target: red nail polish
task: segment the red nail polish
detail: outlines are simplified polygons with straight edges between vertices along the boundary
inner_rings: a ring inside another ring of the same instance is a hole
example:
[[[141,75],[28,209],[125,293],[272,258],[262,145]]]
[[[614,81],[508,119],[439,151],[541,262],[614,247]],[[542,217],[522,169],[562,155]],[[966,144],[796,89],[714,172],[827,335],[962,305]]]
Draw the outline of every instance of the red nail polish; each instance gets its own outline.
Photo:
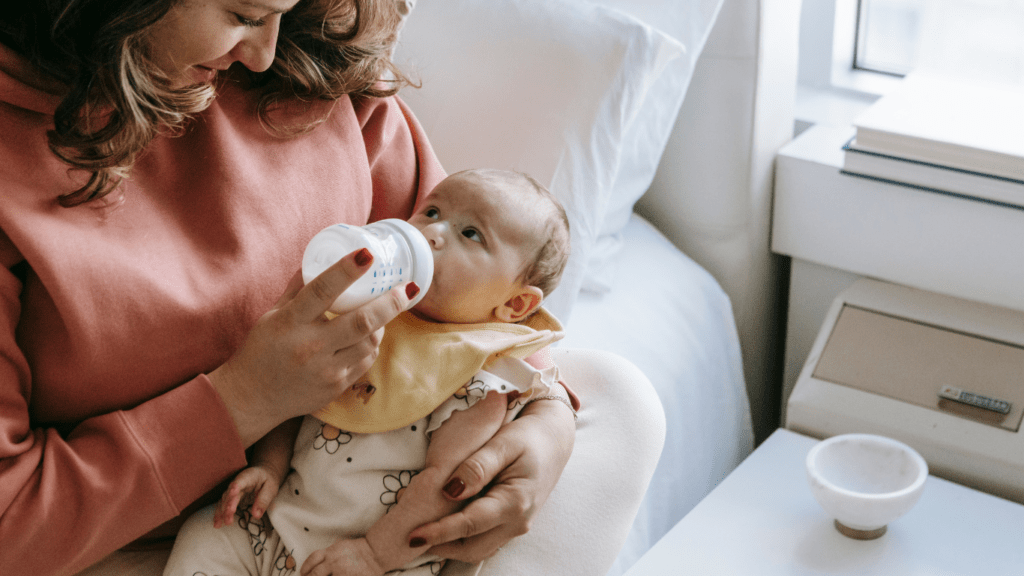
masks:
[[[443,490],[450,498],[456,498],[462,494],[465,488],[465,483],[461,479],[456,477],[451,480],[444,486]]]
[[[365,266],[370,263],[373,259],[373,257],[369,250],[365,248],[362,248],[355,254],[354,259],[356,264],[361,267]]]
[[[417,548],[425,545],[426,543],[425,539],[421,537],[413,537],[409,542],[409,546],[412,548]]]
[[[410,282],[406,288],[406,295],[410,300],[414,298],[420,292],[420,288],[418,286],[415,282]]]

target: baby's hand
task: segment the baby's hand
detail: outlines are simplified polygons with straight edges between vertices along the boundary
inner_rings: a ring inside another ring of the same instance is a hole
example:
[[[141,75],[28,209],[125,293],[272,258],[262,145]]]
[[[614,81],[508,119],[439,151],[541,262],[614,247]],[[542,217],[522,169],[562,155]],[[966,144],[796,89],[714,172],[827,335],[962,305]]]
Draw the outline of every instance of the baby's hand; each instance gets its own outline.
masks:
[[[366,538],[340,539],[326,549],[316,551],[307,558],[301,569],[301,576],[317,576],[321,575],[342,576],[381,576],[385,571],[378,562]]]
[[[245,469],[239,473],[222,496],[217,506],[214,517],[214,526],[218,528],[224,526],[232,524],[239,505],[243,500],[247,504],[251,503],[251,514],[254,520],[261,518],[273,499],[278,493],[282,480],[278,475],[264,467],[256,465]]]

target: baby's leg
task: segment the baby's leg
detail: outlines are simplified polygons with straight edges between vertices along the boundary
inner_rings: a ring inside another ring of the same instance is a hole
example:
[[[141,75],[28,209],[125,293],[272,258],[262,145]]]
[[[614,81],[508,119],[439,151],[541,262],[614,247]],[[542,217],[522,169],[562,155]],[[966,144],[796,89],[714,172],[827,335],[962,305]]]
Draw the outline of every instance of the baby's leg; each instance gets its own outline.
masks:
[[[312,554],[306,564],[328,564],[335,576],[340,574],[365,576],[382,573],[402,567],[425,552],[428,547],[424,545],[415,548],[410,546],[409,535],[414,529],[426,523],[437,520],[459,509],[463,504],[450,502],[442,494],[443,484],[461,463],[487,442],[500,427],[507,411],[507,397],[503,394],[491,393],[468,409],[455,411],[440,427],[432,433],[427,453],[425,469],[416,475],[402,492],[400,500],[380,519],[371,526],[365,538],[338,541],[327,549]]]

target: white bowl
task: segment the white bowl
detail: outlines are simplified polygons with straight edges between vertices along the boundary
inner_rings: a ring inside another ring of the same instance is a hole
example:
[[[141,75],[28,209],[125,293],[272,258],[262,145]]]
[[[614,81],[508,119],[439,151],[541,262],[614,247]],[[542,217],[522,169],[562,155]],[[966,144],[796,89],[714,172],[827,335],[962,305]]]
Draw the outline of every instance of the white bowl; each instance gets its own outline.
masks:
[[[812,494],[828,515],[835,519],[836,528],[846,536],[859,539],[871,539],[879,537],[885,533],[887,525],[909,511],[917,502],[923,490],[928,473],[927,464],[918,452],[899,441],[871,434],[844,434],[827,439],[812,447],[806,459],[807,474]]]

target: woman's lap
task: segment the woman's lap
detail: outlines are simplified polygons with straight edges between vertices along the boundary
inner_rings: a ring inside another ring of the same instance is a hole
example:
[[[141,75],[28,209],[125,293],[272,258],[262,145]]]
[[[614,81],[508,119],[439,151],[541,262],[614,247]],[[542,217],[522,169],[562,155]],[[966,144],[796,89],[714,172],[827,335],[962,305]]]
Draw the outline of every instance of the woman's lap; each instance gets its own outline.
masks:
[[[613,354],[590,350],[570,350],[554,349],[554,358],[562,374],[581,398],[582,404],[573,454],[556,489],[534,520],[529,533],[508,543],[497,555],[476,567],[452,561],[441,573],[445,576],[519,576],[525,574],[548,574],[592,576],[606,573],[611,567],[628,533],[661,453],[665,432],[664,414],[656,393],[646,377],[632,364]],[[117,552],[77,576],[159,576],[170,551]]]
[[[573,454],[556,489],[534,520],[529,533],[510,542],[494,557],[484,562],[480,569],[460,563],[452,563],[442,572],[442,576],[512,576],[546,574],[593,576],[607,573],[624,543],[661,453],[665,435],[664,413],[656,392],[645,376],[632,364],[616,355],[592,350],[555,348],[552,355],[562,375],[580,397],[582,404]]]

